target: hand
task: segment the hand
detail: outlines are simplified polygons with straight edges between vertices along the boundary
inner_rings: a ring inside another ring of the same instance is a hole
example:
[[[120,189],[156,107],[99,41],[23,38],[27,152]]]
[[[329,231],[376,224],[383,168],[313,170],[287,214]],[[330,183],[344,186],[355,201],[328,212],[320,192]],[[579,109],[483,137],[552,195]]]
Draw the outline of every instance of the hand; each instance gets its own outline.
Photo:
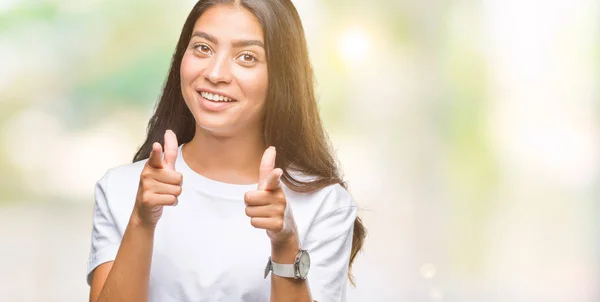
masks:
[[[275,147],[270,147],[264,152],[260,166],[258,190],[247,192],[244,197],[246,205],[246,215],[250,217],[252,226],[266,230],[267,234],[271,240],[272,245],[276,245],[285,244],[297,237],[297,233],[295,224],[290,207],[287,207],[286,197],[280,185],[280,178],[283,172],[280,168],[274,169],[276,153]]]
[[[167,130],[164,136],[164,160],[163,157],[163,149],[159,142],[155,142],[152,146],[152,150],[149,157],[141,173],[139,185],[136,200],[131,218],[148,227],[155,227],[162,214],[164,205],[177,205],[177,197],[181,194],[182,190],[181,184],[183,175],[175,170],[175,163],[178,153],[178,145],[177,138],[173,131]]]

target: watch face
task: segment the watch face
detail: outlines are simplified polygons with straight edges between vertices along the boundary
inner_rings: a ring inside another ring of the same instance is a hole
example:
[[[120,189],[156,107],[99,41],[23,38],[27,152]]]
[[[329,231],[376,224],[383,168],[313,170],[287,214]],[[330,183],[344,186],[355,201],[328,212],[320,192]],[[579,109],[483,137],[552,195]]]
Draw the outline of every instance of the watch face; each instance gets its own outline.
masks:
[[[305,278],[307,277],[310,266],[310,258],[308,252],[304,251],[303,251],[300,257],[298,265],[299,269],[299,273],[301,278]]]

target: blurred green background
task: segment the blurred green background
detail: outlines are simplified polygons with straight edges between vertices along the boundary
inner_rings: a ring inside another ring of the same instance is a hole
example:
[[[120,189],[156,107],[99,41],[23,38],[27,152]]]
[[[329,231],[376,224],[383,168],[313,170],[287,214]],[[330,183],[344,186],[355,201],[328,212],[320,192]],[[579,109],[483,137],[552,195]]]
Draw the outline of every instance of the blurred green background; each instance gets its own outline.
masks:
[[[321,113],[353,194],[361,206],[369,237],[355,267],[357,286],[348,291],[348,301],[600,301],[600,206],[600,3],[592,0],[555,0],[419,1],[415,0],[329,1],[305,0],[295,2],[305,27],[316,78]],[[144,138],[145,128],[163,84],[181,27],[195,1],[98,1],[0,0],[0,255],[0,294],[2,301],[85,301],[88,291],[85,278],[90,239],[94,184],[108,168],[129,162]]]

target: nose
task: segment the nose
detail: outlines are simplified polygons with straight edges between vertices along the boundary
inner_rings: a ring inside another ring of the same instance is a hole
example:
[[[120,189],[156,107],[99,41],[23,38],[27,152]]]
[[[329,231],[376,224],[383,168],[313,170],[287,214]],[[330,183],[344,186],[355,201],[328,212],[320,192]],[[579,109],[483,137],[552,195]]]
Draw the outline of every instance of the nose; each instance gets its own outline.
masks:
[[[210,61],[210,62],[205,71],[205,78],[214,84],[225,83],[230,83],[232,78],[231,71],[231,63],[226,56],[213,56]]]

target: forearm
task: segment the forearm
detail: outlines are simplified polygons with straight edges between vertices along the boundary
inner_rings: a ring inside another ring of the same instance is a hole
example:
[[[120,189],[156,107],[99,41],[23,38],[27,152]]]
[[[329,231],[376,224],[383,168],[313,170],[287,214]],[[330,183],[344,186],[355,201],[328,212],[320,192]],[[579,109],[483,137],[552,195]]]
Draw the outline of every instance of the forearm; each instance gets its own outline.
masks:
[[[308,302],[312,300],[308,283],[304,280],[298,280],[291,278],[287,278],[276,276],[275,274],[271,274],[271,302]],[[289,264],[294,262],[296,255],[299,250],[299,246],[296,240],[292,240],[290,244],[276,246],[272,246],[271,259],[277,263],[285,263]]]
[[[148,300],[148,289],[154,238],[154,228],[144,226],[137,220],[132,217],[125,232],[114,263],[100,294],[97,302],[118,302],[122,301],[133,302],[144,302]]]

